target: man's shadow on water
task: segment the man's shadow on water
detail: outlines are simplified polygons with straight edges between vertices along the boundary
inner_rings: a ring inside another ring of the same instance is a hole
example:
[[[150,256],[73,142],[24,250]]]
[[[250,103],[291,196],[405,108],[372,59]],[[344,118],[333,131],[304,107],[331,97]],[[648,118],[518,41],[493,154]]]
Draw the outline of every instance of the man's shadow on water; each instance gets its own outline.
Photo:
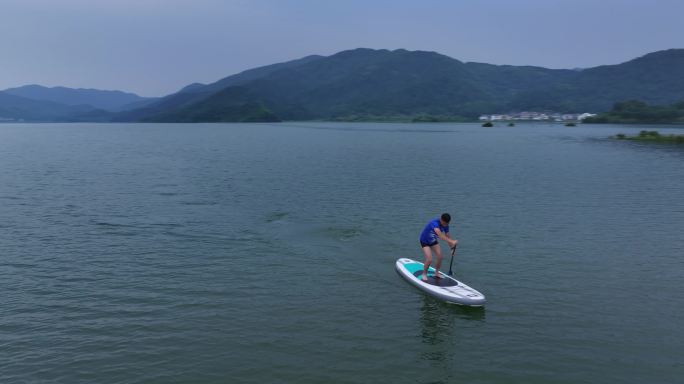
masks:
[[[421,308],[421,330],[422,342],[428,346],[421,356],[423,360],[438,361],[443,361],[451,349],[457,348],[458,336],[455,332],[461,329],[459,323],[465,321],[474,321],[485,322],[485,307],[471,307],[449,304],[428,296],[423,297],[423,304]]]

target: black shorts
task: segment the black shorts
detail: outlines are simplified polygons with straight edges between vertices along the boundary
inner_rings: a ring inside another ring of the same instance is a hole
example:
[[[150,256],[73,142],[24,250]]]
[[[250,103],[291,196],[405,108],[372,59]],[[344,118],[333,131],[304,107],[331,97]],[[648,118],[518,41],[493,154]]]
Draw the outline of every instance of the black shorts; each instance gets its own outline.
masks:
[[[420,243],[421,247],[422,248],[427,247],[431,247],[438,244],[438,241],[434,241],[433,243],[428,244],[421,241]]]

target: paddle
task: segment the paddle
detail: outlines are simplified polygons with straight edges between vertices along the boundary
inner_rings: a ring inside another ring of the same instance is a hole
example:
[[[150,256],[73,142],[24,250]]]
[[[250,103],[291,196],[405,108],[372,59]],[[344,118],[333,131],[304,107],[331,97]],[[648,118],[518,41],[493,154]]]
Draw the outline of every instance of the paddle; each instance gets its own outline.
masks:
[[[450,266],[449,270],[448,275],[451,276],[453,275],[452,270],[452,266],[453,258],[455,253],[456,247],[453,247],[452,250],[451,255]]]

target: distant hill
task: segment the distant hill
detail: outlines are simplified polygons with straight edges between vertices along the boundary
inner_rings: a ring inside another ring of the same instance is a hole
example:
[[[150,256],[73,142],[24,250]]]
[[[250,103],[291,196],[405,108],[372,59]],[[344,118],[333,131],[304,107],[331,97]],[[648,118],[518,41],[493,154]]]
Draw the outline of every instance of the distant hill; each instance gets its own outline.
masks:
[[[52,87],[50,88],[34,84],[20,87],[7,89],[3,91],[4,93],[33,100],[42,101],[47,101],[69,106],[88,105],[96,109],[100,109],[110,111],[121,111],[127,109],[143,107],[147,103],[155,101],[157,98],[144,98],[132,93],[128,93],[120,91],[113,91],[90,89],[77,89],[62,87]]]
[[[113,113],[83,105],[75,106],[69,106],[49,101],[38,101],[0,92],[0,121],[7,121],[56,122],[100,121],[110,121]]]
[[[349,120],[371,118],[442,116],[474,118],[479,114],[517,110],[551,110],[568,113],[608,111],[618,100],[639,99],[651,103],[672,103],[684,97],[684,49],[675,49],[652,53],[625,63],[578,70],[561,70],[536,67],[467,63],[433,52],[398,50],[376,50],[359,48],[327,56],[309,56],[298,60],[252,69],[208,85],[194,84],[145,107],[117,115],[116,119],[122,121],[251,121],[280,119],[285,120],[336,119]]]

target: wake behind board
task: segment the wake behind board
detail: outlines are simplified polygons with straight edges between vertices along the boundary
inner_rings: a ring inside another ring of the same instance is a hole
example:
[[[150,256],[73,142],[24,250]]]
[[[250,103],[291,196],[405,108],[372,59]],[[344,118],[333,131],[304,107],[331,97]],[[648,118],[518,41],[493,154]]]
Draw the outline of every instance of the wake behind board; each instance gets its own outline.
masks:
[[[407,258],[401,258],[396,261],[395,266],[398,273],[406,280],[413,285],[430,295],[447,302],[457,304],[469,306],[483,306],[485,303],[485,296],[476,290],[457,280],[445,274],[440,272],[439,279],[435,278],[435,272],[434,268],[430,267],[428,273],[428,281],[424,282],[422,279],[424,264]]]

